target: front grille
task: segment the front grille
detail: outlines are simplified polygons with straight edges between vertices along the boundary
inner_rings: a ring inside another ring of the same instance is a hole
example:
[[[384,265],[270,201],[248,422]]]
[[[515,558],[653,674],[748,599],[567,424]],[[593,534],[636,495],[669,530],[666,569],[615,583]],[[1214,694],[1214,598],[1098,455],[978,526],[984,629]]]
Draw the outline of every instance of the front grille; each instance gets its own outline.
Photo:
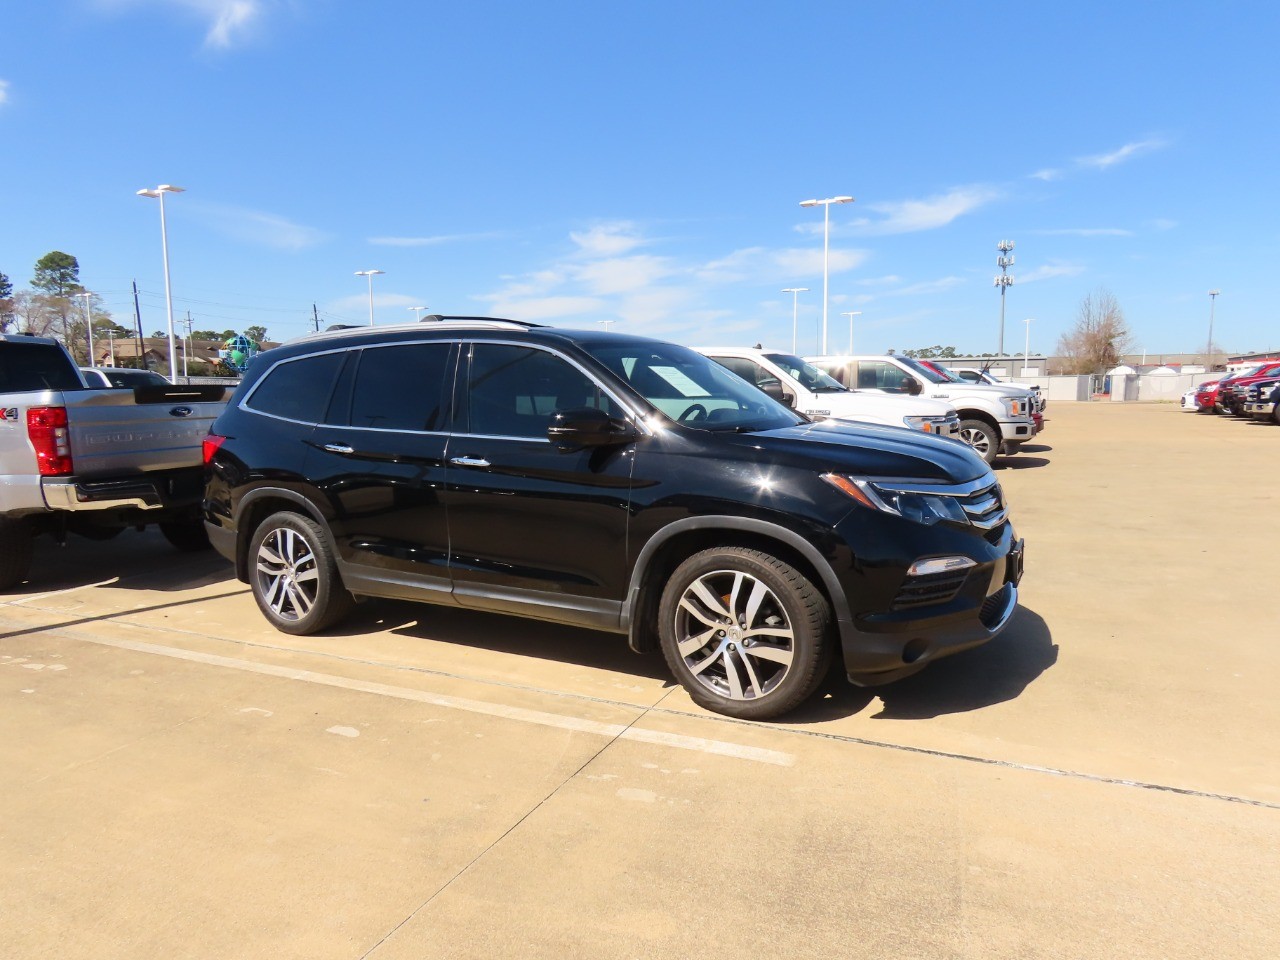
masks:
[[[948,602],[956,596],[967,578],[967,571],[948,572],[911,576],[906,577],[892,605],[893,610],[911,609]]]
[[[1012,588],[1008,583],[997,592],[986,598],[980,610],[979,617],[984,626],[990,628],[997,622],[1008,601],[1009,592]]]
[[[990,529],[998,525],[1006,519],[1008,512],[999,483],[993,480],[991,484],[968,495],[957,499],[968,517],[971,524],[982,529]]]

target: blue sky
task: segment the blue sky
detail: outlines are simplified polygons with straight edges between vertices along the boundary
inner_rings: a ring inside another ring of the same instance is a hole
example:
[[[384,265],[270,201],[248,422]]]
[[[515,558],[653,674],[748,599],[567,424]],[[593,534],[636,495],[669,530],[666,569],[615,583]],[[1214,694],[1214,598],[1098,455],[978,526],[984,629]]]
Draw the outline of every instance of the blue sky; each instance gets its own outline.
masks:
[[[844,350],[854,309],[858,352],[948,344],[972,352],[994,351],[998,335],[997,241],[1017,242],[1006,313],[1005,349],[1020,353],[1029,316],[1032,352],[1051,350],[1087,292],[1106,286],[1123,306],[1138,348],[1154,353],[1201,350],[1208,332],[1210,288],[1218,288],[1214,340],[1233,352],[1279,346],[1280,7],[1261,3],[868,3],[579,2],[450,4],[378,0],[64,0],[52,5],[9,0],[0,11],[1,271],[24,288],[36,258],[56,248],[79,258],[82,279],[127,326],[137,279],[147,333],[165,326],[158,204],[134,193],[167,182],[188,190],[166,200],[175,312],[208,329],[265,326],[274,340],[305,333],[315,302],[323,324],[367,320],[367,285],[354,271],[373,268],[377,322],[409,321],[412,306],[582,326],[613,319],[615,328],[690,343],[791,345],[792,297],[780,289],[799,286],[800,351],[813,352],[822,315],[822,210],[801,209],[799,200],[851,194],[857,202],[831,208],[830,347]]]

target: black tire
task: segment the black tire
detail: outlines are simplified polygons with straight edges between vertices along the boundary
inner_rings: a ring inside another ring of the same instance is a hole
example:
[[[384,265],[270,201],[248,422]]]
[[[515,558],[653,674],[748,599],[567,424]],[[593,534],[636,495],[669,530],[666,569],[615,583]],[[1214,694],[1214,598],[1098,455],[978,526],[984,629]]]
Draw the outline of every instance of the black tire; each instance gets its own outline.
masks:
[[[159,523],[160,531],[168,542],[179,551],[186,552],[197,552],[210,549],[211,545],[203,521],[175,521]]]
[[[659,609],[659,633],[663,653],[671,671],[696,703],[711,711],[740,719],[763,720],[778,717],[794,709],[812,694],[828,671],[833,650],[827,636],[831,617],[828,600],[798,569],[764,552],[742,547],[719,547],[698,552],[678,566],[665,586]]]
[[[0,590],[8,589],[24,581],[29,571],[33,552],[33,534],[29,524],[19,518],[0,518]]]
[[[961,421],[960,439],[967,443],[989,464],[993,464],[1000,451],[1001,442],[998,431],[984,421],[976,419],[966,419]]]
[[[277,630],[294,635],[306,635],[326,629],[343,619],[354,606],[354,599],[344,588],[326,537],[318,523],[299,514],[285,511],[272,514],[256,529],[250,542],[248,558],[251,591],[262,613]]]

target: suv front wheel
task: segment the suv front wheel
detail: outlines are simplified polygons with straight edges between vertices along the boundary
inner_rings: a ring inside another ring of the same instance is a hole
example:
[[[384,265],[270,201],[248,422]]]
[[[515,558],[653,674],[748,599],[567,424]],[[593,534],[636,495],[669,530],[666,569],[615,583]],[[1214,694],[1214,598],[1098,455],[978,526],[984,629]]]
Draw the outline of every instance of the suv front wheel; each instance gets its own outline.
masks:
[[[249,545],[250,580],[253,596],[264,616],[280,631],[296,635],[307,635],[324,629],[344,618],[354,605],[354,599],[343,587],[330,549],[320,526],[309,518],[288,511],[272,514],[256,530]]]
[[[672,575],[664,591],[659,608],[660,640],[669,667],[696,703],[712,711],[741,719],[766,720],[786,713],[810,696],[823,678],[830,660],[831,645],[826,641],[831,610],[824,596],[798,569],[764,552],[741,547],[722,547],[701,551],[683,562]]]

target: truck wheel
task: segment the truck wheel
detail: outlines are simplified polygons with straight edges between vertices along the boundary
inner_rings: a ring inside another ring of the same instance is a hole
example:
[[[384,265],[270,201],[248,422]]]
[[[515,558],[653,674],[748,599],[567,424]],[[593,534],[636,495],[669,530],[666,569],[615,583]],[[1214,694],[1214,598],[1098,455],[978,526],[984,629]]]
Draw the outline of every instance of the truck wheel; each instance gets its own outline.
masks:
[[[1000,449],[1000,440],[996,431],[984,421],[975,419],[966,419],[961,422],[960,438],[969,445],[989,464],[993,463]]]
[[[20,583],[25,579],[29,570],[33,549],[33,534],[28,524],[21,519],[9,518],[0,518],[0,589],[7,589]]]
[[[826,598],[799,570],[766,553],[740,546],[707,549],[690,557],[676,569],[665,587],[659,609],[659,633],[664,656],[674,675],[696,703],[712,711],[742,719],[763,720],[786,714],[810,696],[823,678],[831,659],[831,644],[826,640],[831,612]]]
[[[161,533],[170,544],[180,551],[185,552],[196,552],[209,549],[211,545],[202,521],[183,521],[161,522],[159,526]]]
[[[289,634],[306,635],[320,631],[338,622],[349,613],[354,604],[353,598],[344,588],[331,551],[320,526],[309,518],[283,510],[268,517],[255,531],[249,546],[250,584],[254,598],[263,614],[276,629]]]

